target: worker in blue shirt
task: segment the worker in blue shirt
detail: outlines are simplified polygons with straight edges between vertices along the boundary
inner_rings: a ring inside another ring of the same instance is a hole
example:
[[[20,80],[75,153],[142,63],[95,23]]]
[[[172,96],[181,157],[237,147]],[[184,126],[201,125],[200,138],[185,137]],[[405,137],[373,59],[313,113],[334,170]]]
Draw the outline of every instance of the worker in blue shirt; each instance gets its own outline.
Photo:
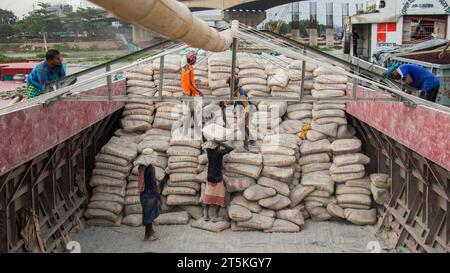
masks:
[[[46,84],[61,78],[65,77],[66,73],[64,68],[62,64],[62,59],[59,51],[55,49],[51,49],[46,52],[46,60],[36,65],[28,76],[27,81],[26,96],[28,100],[36,96],[38,96],[45,92]]]
[[[438,78],[428,70],[421,66],[413,64],[405,64],[401,65],[395,64],[389,68],[387,72],[387,76],[392,78],[396,80],[402,80],[407,85],[415,88],[420,90],[419,97],[428,101],[435,102],[440,87],[440,83]]]
[[[249,140],[250,134],[249,126],[250,126],[251,115],[255,109],[254,104],[250,101],[247,92],[243,88],[239,86],[239,79],[236,75],[234,86],[234,98],[245,98],[245,101],[235,101],[234,104],[234,109],[240,113],[245,113],[245,124],[239,124],[242,133],[245,129],[244,137],[245,135],[244,143],[244,147],[247,151],[249,143],[253,145],[255,141],[253,138]],[[226,83],[231,87],[231,76],[227,79]],[[234,102],[229,102],[228,104],[232,104]]]

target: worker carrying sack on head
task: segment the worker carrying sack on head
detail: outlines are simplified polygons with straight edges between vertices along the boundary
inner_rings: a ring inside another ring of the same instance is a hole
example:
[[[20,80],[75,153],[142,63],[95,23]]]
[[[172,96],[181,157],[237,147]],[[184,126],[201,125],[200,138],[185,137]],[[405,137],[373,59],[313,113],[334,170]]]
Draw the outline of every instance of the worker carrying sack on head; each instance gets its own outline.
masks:
[[[207,181],[205,190],[201,201],[204,206],[203,214],[205,221],[209,221],[210,219],[214,222],[222,221],[223,219],[218,216],[218,214],[220,207],[225,207],[225,197],[226,191],[224,186],[222,172],[223,174],[223,157],[234,149],[232,147],[225,144],[221,144],[213,141],[207,141],[201,146],[207,153],[208,160]],[[225,147],[221,149],[220,144],[224,146]]]
[[[392,78],[396,80],[402,80],[407,85],[415,88],[420,90],[419,97],[428,101],[435,102],[440,87],[440,83],[438,78],[433,74],[429,71],[421,66],[413,64],[405,64],[401,65],[395,64],[389,68],[387,72],[387,76]]]
[[[244,98],[244,101],[235,101],[234,104],[234,110],[240,115],[245,114],[245,124],[239,124],[240,132],[245,136],[244,143],[244,147],[247,151],[249,142],[253,145],[255,140],[252,136],[249,141],[250,136],[250,132],[249,127],[250,125],[251,115],[255,109],[254,104],[250,101],[248,96],[246,92],[243,88],[239,86],[239,79],[236,75],[234,86],[234,97],[240,99]],[[227,78],[226,82],[231,88],[231,76]],[[230,100],[227,105],[233,104]]]
[[[183,65],[182,72],[181,87],[184,92],[188,96],[192,97],[199,96],[203,96],[203,94],[197,89],[195,85],[194,66],[193,66],[196,62],[197,56],[196,52],[192,50],[187,53],[186,56],[187,64]],[[190,136],[189,129],[191,128],[190,124],[191,118],[193,115],[194,125],[194,139],[198,140],[201,139],[201,119],[200,115],[201,103],[194,102],[186,103],[184,108],[187,110],[184,114],[183,131],[183,135]]]

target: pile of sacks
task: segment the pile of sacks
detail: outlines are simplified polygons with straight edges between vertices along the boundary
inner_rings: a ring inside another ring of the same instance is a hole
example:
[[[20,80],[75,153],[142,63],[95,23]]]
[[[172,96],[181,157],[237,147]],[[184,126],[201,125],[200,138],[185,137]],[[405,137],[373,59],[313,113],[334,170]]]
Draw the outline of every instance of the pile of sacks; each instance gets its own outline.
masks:
[[[252,118],[250,124],[250,133],[258,140],[263,140],[266,135],[271,134],[278,134],[280,130],[280,124],[282,120],[281,118],[285,115],[287,108],[287,102],[267,101],[263,101],[258,104],[258,110],[252,114]]]
[[[299,94],[301,88],[302,68],[302,61],[298,60],[294,60],[286,67],[288,70],[287,72],[289,77],[289,81],[287,86],[284,91],[286,92],[290,92],[295,94]],[[304,89],[303,94],[304,96],[311,95],[311,91],[313,88],[313,73],[317,66],[309,63],[305,63],[305,73],[303,85]],[[287,94],[288,97],[298,97],[296,96]]]
[[[153,78],[154,71],[153,70],[153,66],[151,65],[144,65],[140,66],[134,67],[126,71],[125,75],[126,79],[126,86],[127,86],[129,90],[126,90],[132,93],[134,90],[138,90],[138,89],[134,87],[140,87],[143,89],[150,90],[154,90],[155,88],[155,84]]]
[[[203,95],[207,96],[212,94],[212,92],[209,86],[208,71],[208,59],[206,56],[198,54],[197,62],[194,67],[195,83],[197,88],[201,91]]]
[[[316,99],[323,99],[344,97],[346,91],[348,78],[347,77],[327,68],[319,67],[313,71],[314,81],[313,89],[311,92],[312,97]]]
[[[131,163],[137,157],[137,144],[118,137],[112,137],[110,141],[102,147],[100,153],[95,157],[96,162],[92,177],[89,184],[93,188],[87,209],[84,214],[87,219],[87,225],[108,226],[118,226],[121,224],[123,207],[125,203],[125,197],[126,179],[132,167]]]
[[[162,195],[166,197],[165,201],[167,206],[174,207],[179,207],[172,212],[167,212],[160,215],[155,221],[156,224],[188,224],[190,217],[197,219],[202,216],[202,210],[200,206],[200,185],[201,181],[197,181],[198,165],[199,167],[198,158],[201,152],[201,140],[195,140],[191,137],[180,134],[174,134],[170,140],[169,147],[167,150],[168,162],[166,172],[169,176],[167,183],[163,186]]]
[[[375,202],[380,205],[383,206],[387,205],[391,197],[390,190],[390,189],[392,182],[391,178],[387,174],[379,173],[374,173],[370,175],[371,187],[371,191]]]
[[[231,55],[228,51],[223,53],[213,53],[208,59],[208,63],[209,67],[208,74],[209,86],[212,91],[212,95],[217,97],[226,96],[230,96],[230,87],[226,82],[227,78],[231,75],[232,65],[232,60]],[[239,71],[238,67],[236,67],[236,73],[240,72]]]
[[[267,83],[267,75],[264,68],[266,63],[264,59],[258,55],[254,54],[243,53],[238,55],[239,61],[239,72],[238,74],[240,86],[245,90],[250,97],[265,97],[270,96],[270,89]]]
[[[182,96],[184,93],[181,88],[181,61],[182,57],[179,55],[166,55],[164,57],[163,80],[162,96]],[[160,70],[160,59],[155,59],[152,66],[154,73],[153,77],[155,86],[159,88]]]
[[[157,128],[167,130],[172,130],[172,128],[178,128],[182,126],[183,110],[183,106],[181,103],[171,102],[156,102],[155,105],[156,112],[153,124],[152,123],[153,128]]]

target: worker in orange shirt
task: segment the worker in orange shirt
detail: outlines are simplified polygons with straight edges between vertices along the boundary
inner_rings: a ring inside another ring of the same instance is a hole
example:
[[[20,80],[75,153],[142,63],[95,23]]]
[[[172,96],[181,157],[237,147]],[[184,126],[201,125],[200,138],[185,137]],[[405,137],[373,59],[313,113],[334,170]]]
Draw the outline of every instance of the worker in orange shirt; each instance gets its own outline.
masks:
[[[203,96],[200,90],[196,89],[195,83],[194,66],[197,59],[197,55],[195,51],[189,51],[186,56],[187,63],[182,67],[182,72],[181,87],[184,92],[187,96],[193,97],[198,96]],[[193,115],[194,121],[194,139],[202,139],[201,128],[200,129],[201,117],[201,103],[199,107],[199,104],[194,102],[187,103],[186,109],[189,109],[190,113],[185,113],[185,118],[183,124],[183,135],[187,136],[190,128],[190,120]]]

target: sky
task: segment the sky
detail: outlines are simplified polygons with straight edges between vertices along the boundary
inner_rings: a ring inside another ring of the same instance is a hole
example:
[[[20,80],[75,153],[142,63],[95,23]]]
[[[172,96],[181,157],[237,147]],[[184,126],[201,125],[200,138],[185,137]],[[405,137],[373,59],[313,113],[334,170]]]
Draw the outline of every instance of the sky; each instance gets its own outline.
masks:
[[[33,5],[37,6],[37,2],[47,2],[55,4],[65,4],[65,3],[73,5],[75,9],[81,5],[82,7],[91,6],[95,6],[87,0],[0,0],[1,3],[0,8],[11,10],[16,13],[19,18],[26,14],[33,9]],[[355,3],[365,3],[365,0],[317,0],[317,11],[319,24],[325,24],[325,15],[326,11],[325,4],[328,2],[333,2],[334,6],[334,24],[341,26],[341,21],[342,10],[341,3],[349,3],[350,11],[352,15],[355,11]],[[309,19],[309,1],[301,1],[299,5],[300,7],[300,19]],[[280,17],[283,10],[283,6],[277,7],[267,10],[267,19],[277,19]],[[218,14],[218,11],[208,11],[205,13]],[[285,21],[290,21],[291,14],[289,13]]]

